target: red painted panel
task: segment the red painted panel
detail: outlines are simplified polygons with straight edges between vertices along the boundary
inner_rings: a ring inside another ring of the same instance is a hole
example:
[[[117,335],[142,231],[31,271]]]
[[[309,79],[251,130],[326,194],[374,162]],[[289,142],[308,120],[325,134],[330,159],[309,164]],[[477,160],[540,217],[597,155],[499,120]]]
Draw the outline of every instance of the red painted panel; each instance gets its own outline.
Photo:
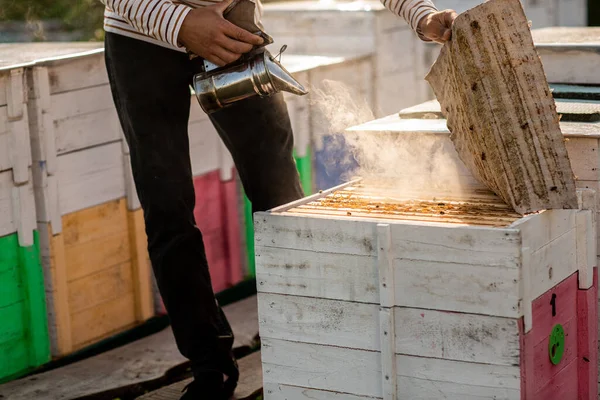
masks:
[[[214,171],[194,178],[194,185],[196,197],[196,206],[194,212],[196,223],[202,233],[214,292],[218,292],[228,287],[228,276],[227,241],[224,228],[222,225],[223,218],[221,184],[219,176],[219,171]]]
[[[546,386],[549,381],[572,361],[576,358],[577,350],[577,308],[578,274],[575,273],[535,300],[532,305],[532,330],[526,335],[526,351],[533,352],[533,369],[534,375],[527,392],[536,393],[542,388]],[[549,338],[552,328],[557,324],[561,324],[565,330],[565,352],[561,361],[557,366],[551,363],[548,351]]]
[[[224,192],[224,210],[223,214],[225,218],[224,225],[227,231],[227,238],[229,262],[229,284],[234,285],[241,282],[244,277],[242,269],[242,254],[241,241],[242,229],[240,225],[237,185],[235,178],[221,184]]]
[[[533,396],[527,396],[526,400],[578,400],[578,362],[574,359],[571,363],[567,365],[544,386]]]
[[[597,348],[598,332],[597,328],[598,312],[598,273],[597,268],[594,268],[594,281],[593,285],[589,290],[578,290],[578,364],[579,400],[596,400],[598,395],[598,352]]]

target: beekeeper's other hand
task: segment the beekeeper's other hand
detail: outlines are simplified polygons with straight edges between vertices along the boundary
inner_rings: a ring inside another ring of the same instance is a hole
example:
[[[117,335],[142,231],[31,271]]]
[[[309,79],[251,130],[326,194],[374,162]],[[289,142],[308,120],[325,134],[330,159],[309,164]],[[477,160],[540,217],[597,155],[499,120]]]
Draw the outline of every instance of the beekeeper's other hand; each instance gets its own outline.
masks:
[[[452,25],[458,14],[453,10],[445,10],[431,13],[421,19],[418,25],[417,32],[421,38],[426,41],[432,41],[440,43],[444,43],[450,40],[452,32]]]

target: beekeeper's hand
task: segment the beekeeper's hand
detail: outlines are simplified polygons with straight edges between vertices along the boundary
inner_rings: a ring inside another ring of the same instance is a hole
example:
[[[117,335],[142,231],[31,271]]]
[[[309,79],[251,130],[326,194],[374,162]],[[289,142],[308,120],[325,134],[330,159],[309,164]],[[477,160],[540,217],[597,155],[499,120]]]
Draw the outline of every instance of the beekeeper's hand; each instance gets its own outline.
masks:
[[[190,11],[185,18],[179,32],[178,39],[179,43],[195,54],[219,66],[226,65],[239,59],[241,55],[250,51],[254,45],[259,45],[263,43],[263,39],[227,21],[223,16],[225,9],[231,4],[232,0],[226,0],[210,6],[197,8]]]
[[[422,39],[428,41],[432,41],[440,43],[444,43],[450,40],[452,31],[451,29],[454,21],[458,14],[453,10],[444,10],[429,14],[420,20],[418,25],[417,32]]]

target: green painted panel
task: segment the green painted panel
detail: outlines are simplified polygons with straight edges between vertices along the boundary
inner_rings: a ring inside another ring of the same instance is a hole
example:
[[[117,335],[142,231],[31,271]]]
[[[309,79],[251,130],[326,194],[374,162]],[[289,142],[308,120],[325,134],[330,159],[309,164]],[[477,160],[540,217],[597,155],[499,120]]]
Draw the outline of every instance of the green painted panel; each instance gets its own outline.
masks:
[[[4,271],[0,271],[0,308],[14,304],[23,300],[23,290],[18,269],[16,266]]]
[[[48,332],[43,274],[40,257],[38,233],[34,231],[34,245],[26,247],[19,247],[17,234],[0,238],[0,255],[4,268],[0,274],[0,382],[5,381],[23,374],[33,368],[50,361],[50,348]]]
[[[20,302],[12,305],[0,308],[0,321],[3,321],[0,325],[0,344],[10,342],[19,339],[24,339],[25,335],[24,314],[24,303]],[[0,361],[2,356],[0,352]]]
[[[28,336],[30,348],[30,363],[35,366],[40,365],[50,360],[50,345],[48,333],[47,314],[45,299],[45,291],[43,273],[41,262],[39,246],[39,234],[34,230],[34,245],[27,247],[20,247],[20,259],[22,267],[22,282],[24,282],[25,294],[27,299],[28,331]]]
[[[247,253],[248,271],[250,277],[255,277],[256,273],[255,266],[254,237],[254,229],[252,217],[252,207],[251,203],[248,198],[244,194],[244,211],[245,225],[246,245]]]
[[[27,342],[22,339],[17,339],[1,344],[0,345],[0,383],[4,382],[17,377],[30,369],[30,366],[28,356]]]
[[[16,233],[4,237],[0,237],[0,272],[5,271],[12,268],[17,266],[19,262],[18,249],[18,236]]]

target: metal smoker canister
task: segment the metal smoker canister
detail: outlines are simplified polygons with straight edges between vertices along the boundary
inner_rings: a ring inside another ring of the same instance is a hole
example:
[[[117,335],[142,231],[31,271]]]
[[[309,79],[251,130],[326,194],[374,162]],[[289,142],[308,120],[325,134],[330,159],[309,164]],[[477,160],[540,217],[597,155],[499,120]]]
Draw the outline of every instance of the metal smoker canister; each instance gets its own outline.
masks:
[[[207,72],[197,74],[194,78],[193,85],[196,96],[203,110],[209,114],[240,100],[254,96],[266,97],[284,90],[297,95],[305,95],[309,92],[297,81],[292,76],[264,47],[260,52],[253,55],[237,64],[209,70],[212,64],[205,62]]]

